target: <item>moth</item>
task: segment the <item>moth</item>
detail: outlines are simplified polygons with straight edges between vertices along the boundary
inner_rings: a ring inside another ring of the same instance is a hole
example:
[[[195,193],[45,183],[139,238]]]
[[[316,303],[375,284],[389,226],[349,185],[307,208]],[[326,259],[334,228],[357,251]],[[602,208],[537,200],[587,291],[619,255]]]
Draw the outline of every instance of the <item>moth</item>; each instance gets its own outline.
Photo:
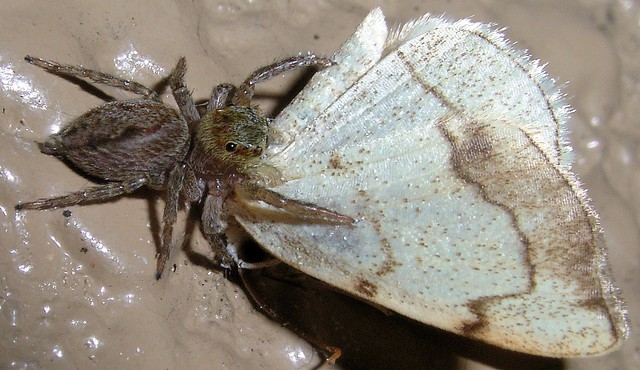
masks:
[[[604,239],[597,215],[571,167],[572,155],[564,125],[570,112],[561,92],[536,60],[513,48],[500,32],[487,25],[464,20],[454,22],[426,15],[389,32],[380,8],[372,11],[332,58],[336,65],[319,72],[295,100],[278,115],[272,126],[281,133],[279,141],[272,142],[262,158],[280,171],[283,183],[271,189],[287,197],[313,203],[356,219],[352,225],[331,225],[303,222],[260,202],[237,203],[236,220],[271,254],[297,269],[357,297],[432,326],[515,351],[551,357],[576,357],[602,354],[618,348],[629,332],[625,304],[610,275]]]
[[[572,157],[564,126],[570,111],[560,91],[538,63],[514,48],[491,26],[464,20],[454,22],[426,15],[389,32],[381,9],[374,9],[332,58],[330,66],[317,73],[297,98],[272,121],[258,153],[259,163],[250,169],[256,184],[246,188],[243,177],[217,193],[195,181],[184,188],[200,190],[194,198],[205,197],[210,216],[218,221],[212,226],[213,245],[229,243],[226,257],[241,268],[246,267],[233,251],[233,241],[222,240],[228,219],[238,224],[275,258],[350,295],[435,327],[511,350],[551,357],[593,356],[617,349],[629,332],[625,304],[610,275],[602,231],[585,191],[571,170]],[[228,92],[211,98],[211,110],[249,104],[242,86],[238,94]],[[193,109],[183,109],[176,121],[186,120],[190,127],[199,123]],[[169,217],[164,220],[166,231],[175,217],[177,194],[175,190]],[[179,165],[171,173],[175,178],[189,177],[188,165]],[[180,66],[176,74],[174,90],[182,88]],[[179,104],[190,99],[188,93],[174,94]],[[236,151],[225,142],[222,149]],[[261,196],[250,194],[258,186]]]

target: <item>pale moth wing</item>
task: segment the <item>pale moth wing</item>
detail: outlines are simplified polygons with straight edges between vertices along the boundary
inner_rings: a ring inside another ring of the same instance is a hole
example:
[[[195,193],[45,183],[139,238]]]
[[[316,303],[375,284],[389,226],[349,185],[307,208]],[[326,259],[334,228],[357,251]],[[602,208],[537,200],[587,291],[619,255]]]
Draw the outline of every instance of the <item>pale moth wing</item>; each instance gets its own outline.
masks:
[[[274,120],[273,127],[280,132],[263,159],[281,171],[283,182],[272,189],[293,199],[314,203],[356,219],[354,225],[335,225],[296,218],[259,202],[236,203],[237,221],[270,253],[293,267],[353,295],[433,326],[512,350],[552,357],[588,356],[608,352],[618,347],[629,331],[624,304],[609,275],[604,242],[598,220],[582,187],[570,169],[571,158],[563,127],[569,111],[554,83],[525,53],[514,50],[501,33],[484,24],[464,20],[453,22],[427,15],[388,34],[382,11],[373,10],[333,58],[338,64],[318,73],[300,95]]]

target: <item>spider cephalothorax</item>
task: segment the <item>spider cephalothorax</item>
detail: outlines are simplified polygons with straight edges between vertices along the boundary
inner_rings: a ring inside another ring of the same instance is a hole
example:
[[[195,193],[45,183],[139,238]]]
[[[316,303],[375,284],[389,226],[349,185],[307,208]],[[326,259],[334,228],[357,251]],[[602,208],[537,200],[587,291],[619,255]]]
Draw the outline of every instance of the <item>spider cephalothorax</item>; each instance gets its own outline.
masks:
[[[214,161],[235,166],[241,171],[258,163],[261,155],[267,146],[268,128],[268,120],[259,108],[254,106],[230,106],[225,108],[211,111],[204,115],[196,131],[196,145],[198,150],[202,151],[210,161]]]

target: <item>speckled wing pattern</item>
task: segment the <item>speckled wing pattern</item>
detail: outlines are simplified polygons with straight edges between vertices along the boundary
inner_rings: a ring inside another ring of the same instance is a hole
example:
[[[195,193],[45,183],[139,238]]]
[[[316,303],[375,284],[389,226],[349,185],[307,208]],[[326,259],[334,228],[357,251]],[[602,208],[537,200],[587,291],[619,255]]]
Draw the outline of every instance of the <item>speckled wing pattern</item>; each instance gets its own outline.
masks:
[[[511,47],[502,34],[489,26],[465,20],[454,22],[426,15],[389,33],[381,10],[373,10],[350,39],[334,55],[337,64],[317,74],[299,96],[274,120],[273,127],[281,133],[264,158],[281,172],[284,182],[272,189],[286,196],[325,207],[356,219],[354,225],[333,225],[296,219],[259,202],[239,204],[237,220],[268,251],[290,265],[351,294],[430,325],[516,351],[554,357],[588,356],[614,350],[628,333],[624,304],[609,276],[602,233],[584,190],[570,170],[571,150],[564,138],[563,124],[569,114],[561,94],[536,61]]]

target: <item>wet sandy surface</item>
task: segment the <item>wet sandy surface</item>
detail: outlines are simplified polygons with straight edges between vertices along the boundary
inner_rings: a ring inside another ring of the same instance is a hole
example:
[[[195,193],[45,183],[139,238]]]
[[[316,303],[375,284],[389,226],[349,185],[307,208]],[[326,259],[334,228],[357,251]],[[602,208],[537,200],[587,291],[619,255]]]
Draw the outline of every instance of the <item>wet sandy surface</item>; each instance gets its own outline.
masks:
[[[640,311],[639,279],[640,157],[638,153],[640,105],[640,44],[639,11],[635,2],[569,1],[563,3],[531,1],[407,1],[401,2],[356,0],[288,2],[248,1],[187,2],[158,1],[148,8],[132,5],[111,6],[70,1],[5,6],[0,27],[0,101],[1,105],[0,208],[4,233],[0,235],[0,368],[278,368],[312,368],[322,361],[311,345],[254,310],[243,289],[183,252],[174,253],[170,262],[177,267],[158,283],[153,279],[155,246],[154,237],[163,202],[147,192],[106,204],[71,208],[71,216],[65,217],[61,211],[15,213],[12,206],[19,201],[81,189],[91,183],[54,158],[40,154],[34,141],[43,139],[71,119],[103,101],[65,80],[48,74],[22,61],[29,54],[109,72],[152,86],[170,71],[179,56],[188,57],[187,83],[197,99],[206,99],[213,84],[240,81],[253,69],[282,57],[309,50],[330,55],[351,33],[371,8],[381,4],[390,24],[414,18],[428,12],[450,14],[452,18],[474,16],[475,20],[507,26],[507,36],[548,64],[549,74],[569,83],[565,90],[576,112],[569,125],[577,159],[575,167],[599,210],[607,237],[614,274],[627,299],[634,332],[620,351],[598,358],[562,362],[515,354],[477,345],[405,321],[395,341],[405,344],[412,354],[372,349],[370,354],[393,360],[398,367],[416,362],[439,368],[571,368],[632,369],[640,366],[637,318]],[[210,248],[195,230],[190,246],[194,253],[208,258]],[[281,95],[288,87],[277,81],[262,90],[263,95]],[[355,341],[377,342],[372,328]],[[128,97],[120,92],[108,90],[117,99]],[[431,336],[425,343],[415,339]]]

